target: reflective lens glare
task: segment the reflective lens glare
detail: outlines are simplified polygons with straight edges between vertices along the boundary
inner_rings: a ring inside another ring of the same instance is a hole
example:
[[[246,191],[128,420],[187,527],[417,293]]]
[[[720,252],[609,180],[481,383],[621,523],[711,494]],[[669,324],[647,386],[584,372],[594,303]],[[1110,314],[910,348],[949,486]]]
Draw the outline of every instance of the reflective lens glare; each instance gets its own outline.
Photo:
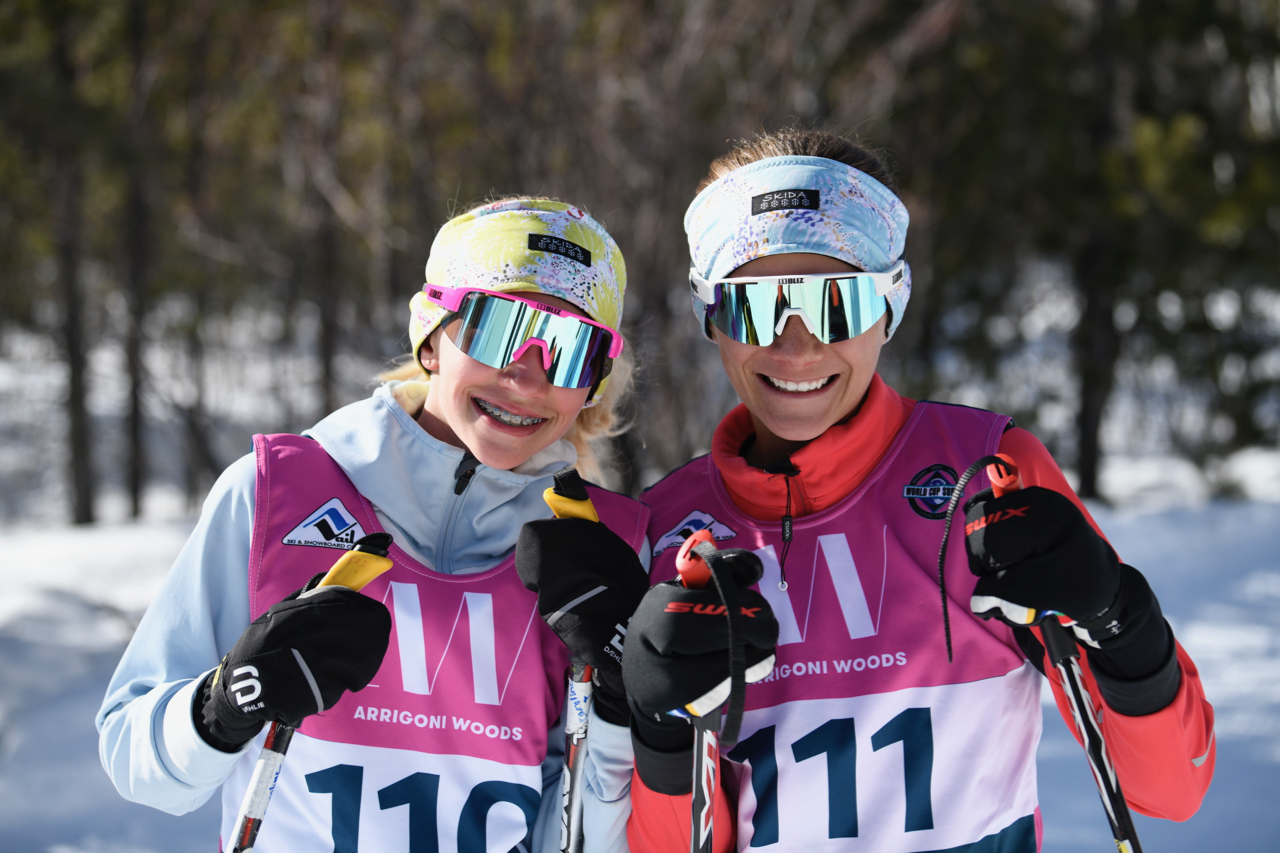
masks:
[[[860,273],[836,277],[827,274],[771,277],[756,279],[730,279],[709,283],[694,276],[693,284],[695,295],[704,299],[707,320],[724,334],[737,342],[766,347],[781,333],[789,316],[798,315],[812,334],[825,344],[837,343],[858,336],[874,325],[885,314],[887,303],[884,293],[902,278],[900,267],[885,273]],[[703,294],[712,297],[707,303]]]
[[[464,354],[491,367],[502,369],[521,357],[528,346],[539,346],[543,354],[543,365],[550,384],[564,388],[593,387],[608,374],[612,362],[608,357],[613,337],[606,328],[590,324],[572,316],[561,316],[539,309],[528,303],[472,290],[463,297],[456,315],[462,320],[461,327],[449,337]]]

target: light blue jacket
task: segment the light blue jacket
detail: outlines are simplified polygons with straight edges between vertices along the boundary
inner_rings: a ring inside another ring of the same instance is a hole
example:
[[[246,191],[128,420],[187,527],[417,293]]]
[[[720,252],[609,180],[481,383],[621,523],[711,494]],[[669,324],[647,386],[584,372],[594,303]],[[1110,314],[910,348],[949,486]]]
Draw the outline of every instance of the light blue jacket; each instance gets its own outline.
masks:
[[[248,565],[253,532],[256,462],[252,452],[229,466],[212,488],[196,526],[139,625],[109,685],[97,718],[102,764],[124,798],[179,815],[203,805],[248,752],[256,757],[263,734],[237,753],[224,753],[203,742],[191,718],[198,686],[249,624]],[[369,399],[341,408],[304,433],[318,442],[376,508],[379,519],[400,546],[437,571],[450,574],[484,571],[509,556],[524,521],[551,516],[541,496],[554,471],[577,461],[571,443],[561,440],[512,471],[479,465],[462,495],[454,495],[455,474],[465,452],[430,437],[390,394],[394,383],[380,387]],[[585,816],[592,850],[626,850],[625,825],[629,813],[630,741],[627,729],[606,723],[592,715],[590,739],[601,746],[598,766],[588,756]],[[543,771],[543,798],[535,833],[543,852],[557,850],[563,737],[553,735]],[[646,542],[640,553],[647,570],[650,552]]]

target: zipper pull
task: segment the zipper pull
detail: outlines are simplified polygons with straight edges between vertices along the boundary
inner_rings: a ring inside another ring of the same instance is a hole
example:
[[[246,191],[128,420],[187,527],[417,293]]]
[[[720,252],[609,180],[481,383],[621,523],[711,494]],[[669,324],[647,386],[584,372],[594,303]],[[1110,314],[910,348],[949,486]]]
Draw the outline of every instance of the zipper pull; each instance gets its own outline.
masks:
[[[782,533],[784,545],[782,557],[780,564],[780,576],[779,589],[784,591],[789,587],[785,578],[785,563],[786,555],[792,540],[792,529],[793,517],[789,514],[784,514],[781,519],[782,525]]]
[[[458,466],[455,472],[455,476],[456,480],[454,490],[454,495],[460,495],[464,492],[480,463],[470,452],[467,452]]]

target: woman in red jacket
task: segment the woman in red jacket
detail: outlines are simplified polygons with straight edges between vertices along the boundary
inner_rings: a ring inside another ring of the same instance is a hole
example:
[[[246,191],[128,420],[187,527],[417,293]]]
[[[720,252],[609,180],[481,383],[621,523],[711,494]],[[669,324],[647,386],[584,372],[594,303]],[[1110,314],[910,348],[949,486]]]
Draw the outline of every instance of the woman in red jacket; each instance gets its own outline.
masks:
[[[902,260],[908,217],[879,159],[846,139],[815,131],[789,130],[748,140],[714,163],[686,216],[695,313],[742,402],[718,425],[709,455],[693,460],[648,491],[653,583],[673,578],[676,549],[691,530],[710,529],[719,547],[751,550],[764,567],[758,589],[779,623],[775,667],[763,680],[748,686],[740,739],[724,752],[730,779],[718,792],[715,848],[911,851],[963,850],[1035,851],[1041,841],[1034,758],[1040,734],[1039,679],[1044,672],[1073,731],[1062,690],[1036,631],[1002,620],[1017,607],[1062,612],[1075,620],[1085,677],[1127,800],[1140,813],[1183,821],[1196,811],[1214,771],[1212,714],[1193,663],[1177,642],[1141,572],[1122,564],[1042,443],[1007,417],[986,411],[903,398],[876,373],[879,353],[902,319],[910,293],[910,271]],[[724,657],[670,642],[685,614],[642,607],[630,625],[623,662],[636,764],[628,832],[632,851],[687,850],[692,727],[662,712],[691,701],[724,677]],[[1026,488],[1013,506],[993,497],[981,472],[972,480],[965,546],[950,549],[940,605],[938,554],[945,510],[960,471],[995,451],[1017,459]]]

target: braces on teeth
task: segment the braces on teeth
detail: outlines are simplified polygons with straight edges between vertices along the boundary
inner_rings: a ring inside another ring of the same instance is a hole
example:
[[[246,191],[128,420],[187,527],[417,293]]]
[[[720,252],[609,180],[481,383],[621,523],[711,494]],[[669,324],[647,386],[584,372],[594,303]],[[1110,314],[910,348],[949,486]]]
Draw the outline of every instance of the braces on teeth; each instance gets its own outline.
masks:
[[[500,408],[484,400],[476,398],[476,402],[484,411],[502,422],[512,425],[527,426],[542,422],[544,418],[525,417],[516,415]]]

